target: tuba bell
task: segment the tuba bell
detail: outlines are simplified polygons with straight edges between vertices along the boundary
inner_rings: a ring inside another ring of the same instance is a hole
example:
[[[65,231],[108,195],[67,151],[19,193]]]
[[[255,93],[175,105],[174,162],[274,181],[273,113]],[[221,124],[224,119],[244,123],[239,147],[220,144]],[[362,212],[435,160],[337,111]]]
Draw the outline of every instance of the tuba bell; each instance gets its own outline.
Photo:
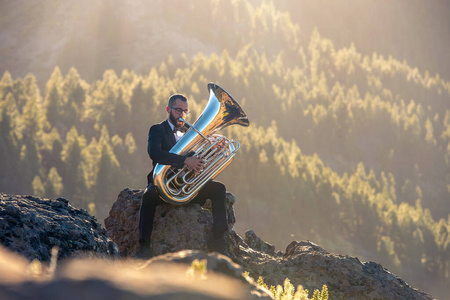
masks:
[[[173,147],[169,152],[184,156],[193,155],[205,160],[205,164],[202,171],[198,173],[185,166],[179,169],[169,165],[156,164],[153,174],[153,181],[160,196],[164,201],[172,204],[179,205],[187,203],[195,197],[204,184],[214,178],[230,164],[240,145],[237,141],[229,139],[222,135],[217,134],[218,131],[228,126],[236,124],[247,127],[249,125],[249,121],[244,111],[233,97],[222,88],[214,83],[209,83],[208,87],[210,94],[209,100],[204,110],[194,123],[195,124],[191,124],[182,119],[189,129]],[[224,147],[214,147],[222,144],[225,143]]]

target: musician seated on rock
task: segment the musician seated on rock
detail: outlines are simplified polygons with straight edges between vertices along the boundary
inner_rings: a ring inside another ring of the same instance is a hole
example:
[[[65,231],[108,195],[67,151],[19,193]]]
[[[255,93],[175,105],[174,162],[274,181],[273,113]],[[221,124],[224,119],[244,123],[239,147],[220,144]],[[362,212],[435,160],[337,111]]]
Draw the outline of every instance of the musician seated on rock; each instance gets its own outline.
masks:
[[[168,119],[159,124],[151,126],[149,131],[147,151],[153,163],[153,169],[157,163],[181,168],[185,165],[199,173],[204,163],[203,159],[198,158],[194,156],[187,157],[168,152],[188,129],[185,125],[179,118],[183,118],[189,114],[187,98],[181,94],[174,94],[169,99],[166,111],[168,115]],[[210,251],[216,251],[225,255],[229,256],[225,245],[224,234],[228,229],[226,214],[226,189],[224,185],[217,181],[211,180],[203,186],[195,198],[190,201],[188,205],[192,203],[196,203],[203,205],[207,199],[211,199],[212,207],[213,224],[211,237],[208,242],[208,247]],[[153,183],[153,170],[147,176],[148,181],[148,185],[143,195],[140,212],[139,233],[139,249],[136,255],[137,259],[148,259],[152,257],[150,247],[150,243],[156,207],[164,202],[160,197]]]

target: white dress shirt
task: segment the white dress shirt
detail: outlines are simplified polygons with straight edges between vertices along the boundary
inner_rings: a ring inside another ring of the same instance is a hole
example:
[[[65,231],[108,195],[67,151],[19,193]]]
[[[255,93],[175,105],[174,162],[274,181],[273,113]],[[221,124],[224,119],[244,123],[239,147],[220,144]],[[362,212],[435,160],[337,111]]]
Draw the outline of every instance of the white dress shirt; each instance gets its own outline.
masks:
[[[176,142],[178,142],[184,134],[184,132],[178,131],[173,133],[175,138]],[[168,122],[170,126],[172,131],[173,131],[173,130],[175,127],[170,121],[168,118]]]

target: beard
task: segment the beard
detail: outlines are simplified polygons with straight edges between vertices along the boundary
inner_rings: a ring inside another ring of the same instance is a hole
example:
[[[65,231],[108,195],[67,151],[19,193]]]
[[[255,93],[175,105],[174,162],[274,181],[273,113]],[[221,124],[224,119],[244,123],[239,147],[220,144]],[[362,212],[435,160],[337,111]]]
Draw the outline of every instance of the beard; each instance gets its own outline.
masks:
[[[172,110],[169,115],[169,119],[172,124],[176,127],[182,127],[184,124],[185,123],[181,121],[180,122],[179,117],[175,117],[172,112]]]

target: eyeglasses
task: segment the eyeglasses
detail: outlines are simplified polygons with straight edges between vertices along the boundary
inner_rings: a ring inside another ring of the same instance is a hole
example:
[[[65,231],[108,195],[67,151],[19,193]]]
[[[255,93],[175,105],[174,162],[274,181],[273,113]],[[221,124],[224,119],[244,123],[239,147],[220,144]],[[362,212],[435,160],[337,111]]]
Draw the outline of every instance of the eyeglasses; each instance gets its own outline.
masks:
[[[186,116],[189,115],[190,111],[186,109],[186,110],[181,109],[183,108],[177,108],[170,106],[169,106],[170,108],[175,110],[178,114],[180,114],[184,113]]]

